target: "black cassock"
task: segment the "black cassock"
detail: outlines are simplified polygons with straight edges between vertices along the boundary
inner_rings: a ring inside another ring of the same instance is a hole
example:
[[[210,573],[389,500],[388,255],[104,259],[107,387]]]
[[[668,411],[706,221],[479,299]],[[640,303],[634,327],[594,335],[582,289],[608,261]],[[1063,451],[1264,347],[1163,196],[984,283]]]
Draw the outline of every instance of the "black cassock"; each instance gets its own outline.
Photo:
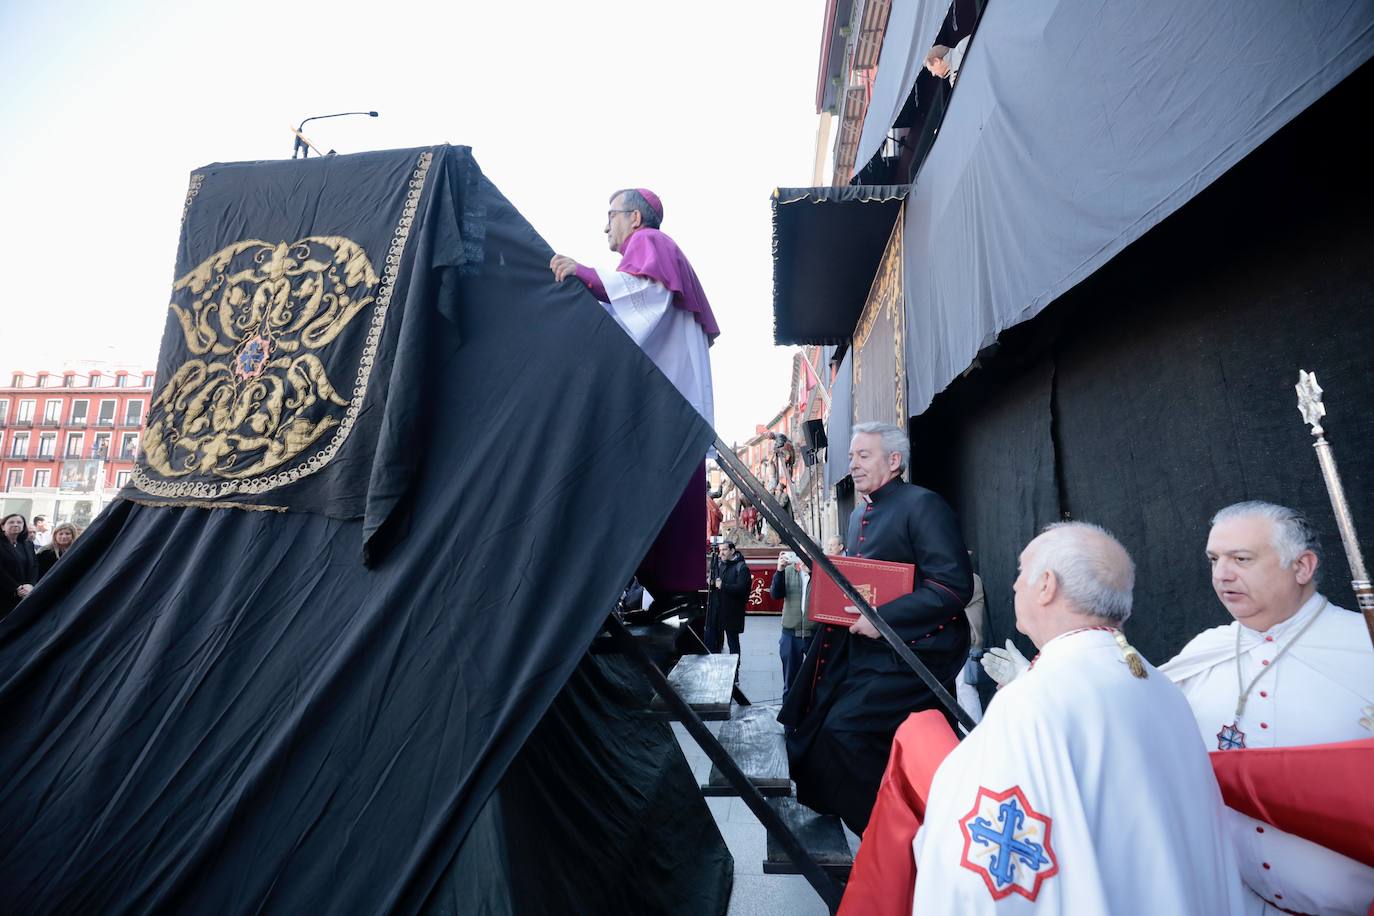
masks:
[[[888,758],[894,732],[911,712],[941,707],[929,689],[883,640],[852,635],[843,627],[822,626],[813,637],[804,662],[778,717],[791,730],[786,746],[799,801],[820,812],[838,814],[855,833],[861,833],[867,823]],[[955,514],[938,494],[897,479],[884,485],[856,507],[850,521],[846,554],[916,565],[916,586],[912,593],[881,605],[877,610],[950,692],[968,654],[970,635],[964,608],[972,593],[972,573]]]

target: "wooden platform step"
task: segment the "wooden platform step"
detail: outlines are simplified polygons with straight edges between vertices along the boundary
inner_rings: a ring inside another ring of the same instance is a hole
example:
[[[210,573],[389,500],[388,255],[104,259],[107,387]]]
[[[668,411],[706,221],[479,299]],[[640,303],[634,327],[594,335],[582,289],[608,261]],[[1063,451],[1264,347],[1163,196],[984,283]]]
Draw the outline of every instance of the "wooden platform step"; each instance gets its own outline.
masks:
[[[732,693],[739,657],[731,654],[683,655],[667,676],[669,684],[703,720],[725,720],[730,718]],[[661,696],[656,695],[650,705],[650,715],[661,718],[673,718]]]
[[[792,794],[783,728],[776,718],[778,707],[774,705],[736,706],[732,707],[729,720],[722,725],[718,738],[724,748],[764,796],[788,796]],[[701,786],[703,796],[738,796],[740,791],[725,778],[718,768],[713,765],[707,782]]]
[[[671,665],[676,659],[678,654],[675,648],[675,643],[678,633],[678,626],[665,622],[627,625],[627,629],[646,649],[657,665]],[[590,650],[592,654],[614,654],[620,651],[615,641],[608,632],[603,630],[593,641]]]
[[[853,865],[853,858],[840,818],[830,815],[821,815],[798,803],[794,798],[769,798],[771,805],[822,869],[835,878],[841,880],[846,880]],[[799,870],[770,833],[767,843],[767,856],[762,866],[764,874],[798,874]]]

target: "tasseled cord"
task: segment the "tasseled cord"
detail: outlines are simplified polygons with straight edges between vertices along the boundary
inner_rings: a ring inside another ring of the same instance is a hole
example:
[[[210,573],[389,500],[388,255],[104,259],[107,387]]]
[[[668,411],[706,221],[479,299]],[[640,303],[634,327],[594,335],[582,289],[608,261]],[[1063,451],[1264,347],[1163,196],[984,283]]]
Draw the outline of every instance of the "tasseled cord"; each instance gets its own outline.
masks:
[[[1139,679],[1146,679],[1148,675],[1142,657],[1134,647],[1130,645],[1121,631],[1117,630],[1114,634],[1115,639],[1123,655],[1125,661],[1132,675]]]

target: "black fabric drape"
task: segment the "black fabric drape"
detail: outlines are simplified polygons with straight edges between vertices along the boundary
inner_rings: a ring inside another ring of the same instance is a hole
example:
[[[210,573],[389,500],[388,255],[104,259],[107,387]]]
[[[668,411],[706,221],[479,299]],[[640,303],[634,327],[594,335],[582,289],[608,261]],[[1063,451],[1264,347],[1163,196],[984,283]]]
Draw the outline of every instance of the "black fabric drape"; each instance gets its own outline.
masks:
[[[727,911],[732,883],[733,863],[667,722],[645,721],[642,711],[652,692],[646,681],[623,657],[600,655],[585,657],[543,719],[521,749],[426,908],[428,916],[471,916],[478,913],[520,916],[562,916],[567,913],[708,916]]]
[[[566,681],[703,455],[712,434],[701,418],[623,332],[575,283],[554,284],[547,267],[552,252],[461,150],[443,154],[452,210],[413,250],[428,278],[404,284],[387,324],[398,354],[389,367],[390,396],[372,439],[358,435],[286,502],[312,511],[269,512],[114,503],[0,628],[0,824],[0,880],[7,906],[19,912],[418,912],[440,883],[488,796]],[[356,515],[358,486],[393,506],[373,521]],[[358,561],[366,524],[377,524],[372,569]],[[633,517],[605,510],[610,496],[637,506]]]

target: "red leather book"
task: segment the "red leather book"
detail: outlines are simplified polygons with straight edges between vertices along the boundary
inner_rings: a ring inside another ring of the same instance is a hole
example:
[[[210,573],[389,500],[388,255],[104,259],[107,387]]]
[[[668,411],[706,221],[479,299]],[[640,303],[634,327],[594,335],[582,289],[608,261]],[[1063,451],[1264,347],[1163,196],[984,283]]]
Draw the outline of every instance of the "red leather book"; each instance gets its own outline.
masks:
[[[829,556],[830,560],[866,599],[871,606],[875,607],[913,591],[916,567],[910,564],[855,557]],[[813,569],[807,612],[808,619],[814,622],[848,627],[858,620],[860,615],[845,609],[854,604],[831,578],[819,569]]]

